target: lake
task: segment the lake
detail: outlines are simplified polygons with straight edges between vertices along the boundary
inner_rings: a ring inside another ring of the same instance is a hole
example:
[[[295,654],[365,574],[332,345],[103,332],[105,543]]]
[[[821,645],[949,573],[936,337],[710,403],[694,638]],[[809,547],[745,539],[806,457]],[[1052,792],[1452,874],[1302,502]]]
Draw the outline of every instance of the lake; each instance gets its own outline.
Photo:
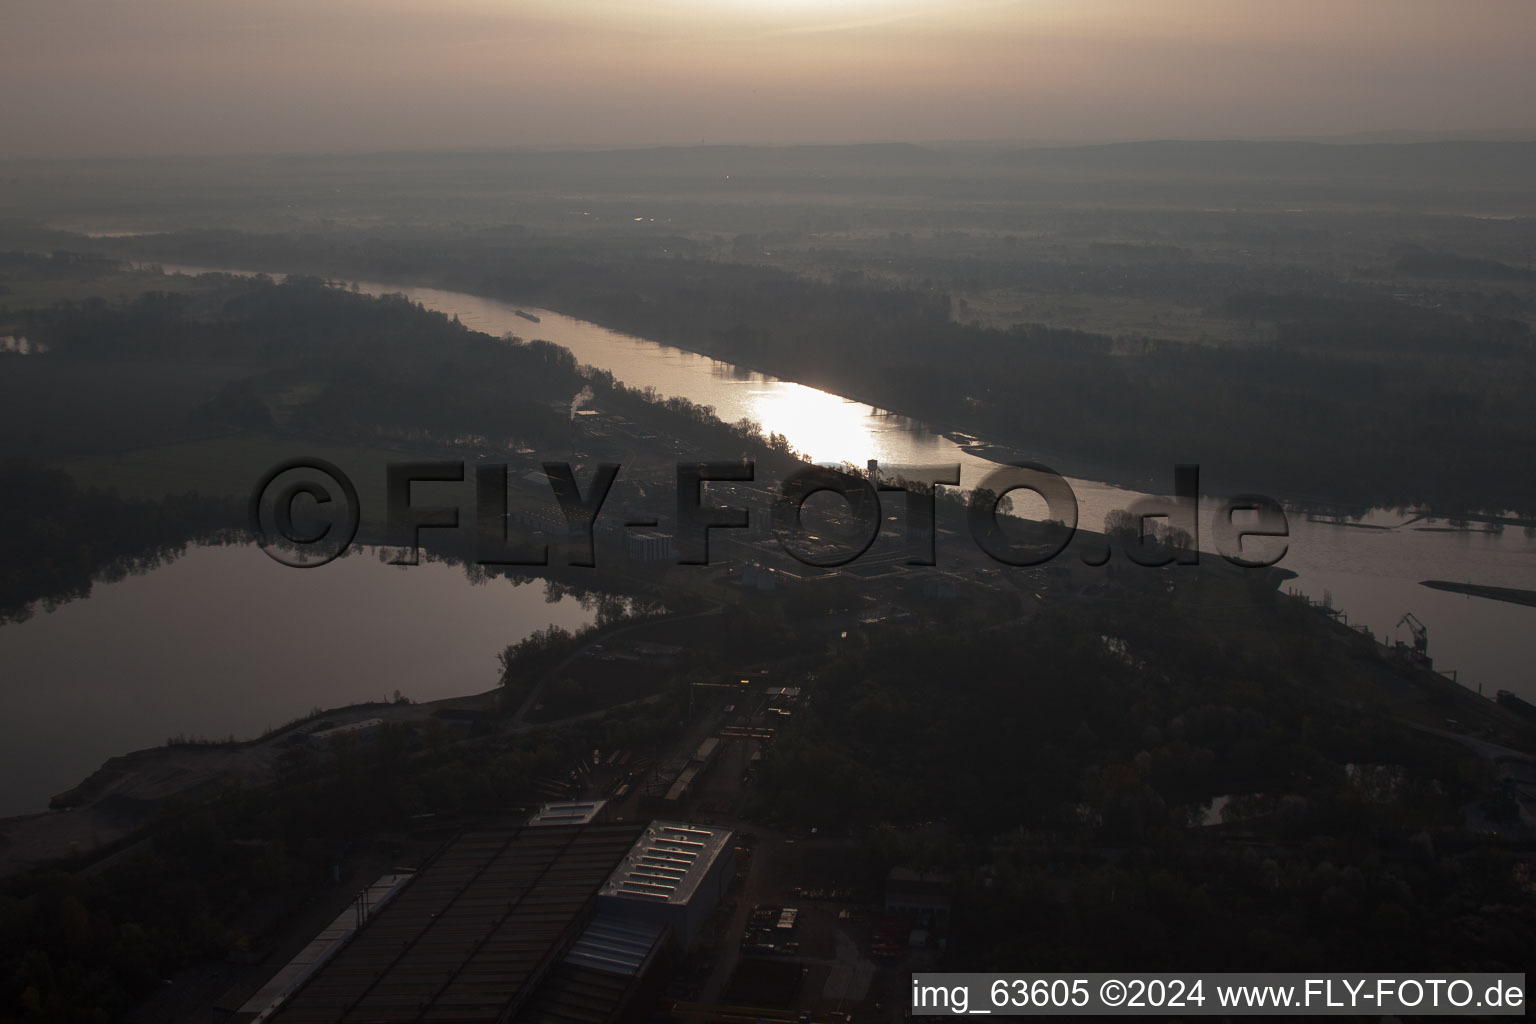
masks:
[[[0,721],[0,817],[44,810],[50,797],[76,785],[111,756],[162,744],[171,736],[251,738],[318,708],[392,699],[396,688],[415,702],[467,695],[494,689],[500,677],[496,657],[508,645],[551,623],[575,630],[594,618],[572,597],[548,604],[542,583],[515,585],[504,577],[473,584],[461,567],[434,561],[408,567],[383,564],[375,551],[361,550],[314,571],[282,567],[253,545],[193,548],[172,563],[142,575],[95,586],[90,597],[0,628],[0,650],[6,714]]]

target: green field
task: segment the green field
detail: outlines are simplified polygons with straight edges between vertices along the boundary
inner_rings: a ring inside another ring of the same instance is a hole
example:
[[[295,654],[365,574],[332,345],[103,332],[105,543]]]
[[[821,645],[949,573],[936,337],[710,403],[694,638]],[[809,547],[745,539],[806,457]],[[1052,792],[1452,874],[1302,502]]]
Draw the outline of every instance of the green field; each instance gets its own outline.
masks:
[[[384,525],[386,467],[392,462],[433,461],[452,458],[441,453],[425,454],[394,448],[370,448],[334,445],[269,434],[249,433],[131,450],[120,453],[74,459],[59,463],[82,486],[115,491],[120,497],[132,499],[158,499],[169,495],[195,492],[210,497],[246,498],[265,472],[283,461],[300,457],[326,460],[346,474],[357,488],[364,527]],[[513,508],[523,505],[553,505],[553,495],[518,481],[519,470],[514,469],[508,504]],[[472,486],[475,457],[466,454],[465,484],[442,484],[442,497],[416,495],[417,504],[452,501],[447,488],[459,487],[466,496]]]
[[[383,520],[385,465],[411,458],[401,451],[317,444],[273,435],[243,434],[227,437],[164,445],[116,454],[75,459],[60,465],[83,486],[114,490],[123,498],[157,499],[168,495],[193,492],[212,497],[246,497],[265,472],[279,463],[292,458],[311,457],[329,461],[349,476],[358,490],[365,523]]]

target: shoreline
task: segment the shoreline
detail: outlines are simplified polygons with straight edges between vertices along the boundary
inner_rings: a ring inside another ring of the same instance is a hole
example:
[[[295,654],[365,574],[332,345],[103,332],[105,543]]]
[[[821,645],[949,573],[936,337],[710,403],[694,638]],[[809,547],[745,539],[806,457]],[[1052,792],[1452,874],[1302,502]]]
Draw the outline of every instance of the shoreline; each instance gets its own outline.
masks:
[[[491,735],[537,730],[607,714],[628,705],[655,700],[653,693],[549,719],[528,720],[522,713],[501,715],[502,685],[484,691],[417,702],[364,702],[328,709],[290,722],[259,737],[244,740],[170,743],[112,756],[73,787],[51,797],[49,809],[0,818],[0,877],[76,857],[92,863],[143,829],[167,798],[192,796],[229,779],[262,786],[277,781],[294,747],[328,730],[371,721],[399,725],[438,720],[446,725],[492,723]],[[625,630],[657,627],[712,611],[626,618],[591,632],[569,660]],[[529,704],[549,675],[546,671],[530,688]],[[475,732],[458,739],[477,739]]]
[[[443,711],[491,713],[500,689],[485,692],[418,703],[369,702],[334,708],[290,723],[263,736],[245,740],[167,744],[114,755],[75,786],[50,798],[50,809],[0,818],[0,878],[76,856],[89,860],[130,838],[148,823],[166,799],[189,796],[232,778],[255,785],[266,785],[278,777],[278,763],[290,746],[313,732],[375,719],[398,724],[435,718]]]

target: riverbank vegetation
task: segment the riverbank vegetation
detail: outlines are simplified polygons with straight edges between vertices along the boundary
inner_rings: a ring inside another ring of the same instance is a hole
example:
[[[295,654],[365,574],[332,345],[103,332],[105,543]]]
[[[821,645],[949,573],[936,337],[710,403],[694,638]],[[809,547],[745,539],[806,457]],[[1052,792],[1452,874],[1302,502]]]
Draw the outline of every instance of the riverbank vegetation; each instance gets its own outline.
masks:
[[[822,667],[811,707],[799,710],[763,763],[756,816],[834,833],[852,826],[879,872],[899,864],[938,871],[953,879],[956,913],[946,964],[998,968],[1024,961],[1061,971],[1133,962],[1148,969],[1297,970],[1323,962],[1377,970],[1431,970],[1449,962],[1516,971],[1536,932],[1519,853],[1467,830],[1462,808],[1497,798],[1488,769],[1471,750],[1399,724],[1382,706],[1341,702],[1334,686],[1355,672],[1350,656],[1292,638],[1282,659],[1253,655],[1199,629],[1201,597],[1146,594],[1130,608],[1049,608],[1025,628],[990,633],[967,646],[963,671],[956,671],[951,638],[906,629],[875,631]]]

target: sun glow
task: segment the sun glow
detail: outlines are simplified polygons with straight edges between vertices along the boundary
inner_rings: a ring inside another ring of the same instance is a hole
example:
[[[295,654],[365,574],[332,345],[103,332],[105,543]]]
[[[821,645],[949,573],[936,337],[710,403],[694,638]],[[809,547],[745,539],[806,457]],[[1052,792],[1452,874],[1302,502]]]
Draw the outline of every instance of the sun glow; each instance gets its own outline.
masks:
[[[815,11],[842,14],[850,11],[869,12],[888,12],[894,9],[911,8],[917,5],[896,0],[719,0],[709,6],[772,12],[798,12]]]
[[[964,4],[936,4],[928,0],[683,0],[671,7],[674,15],[692,16],[699,23],[738,23],[760,28],[774,28],[809,32],[833,30],[925,18],[943,19],[972,5]],[[655,5],[648,9],[654,14],[661,13]]]

